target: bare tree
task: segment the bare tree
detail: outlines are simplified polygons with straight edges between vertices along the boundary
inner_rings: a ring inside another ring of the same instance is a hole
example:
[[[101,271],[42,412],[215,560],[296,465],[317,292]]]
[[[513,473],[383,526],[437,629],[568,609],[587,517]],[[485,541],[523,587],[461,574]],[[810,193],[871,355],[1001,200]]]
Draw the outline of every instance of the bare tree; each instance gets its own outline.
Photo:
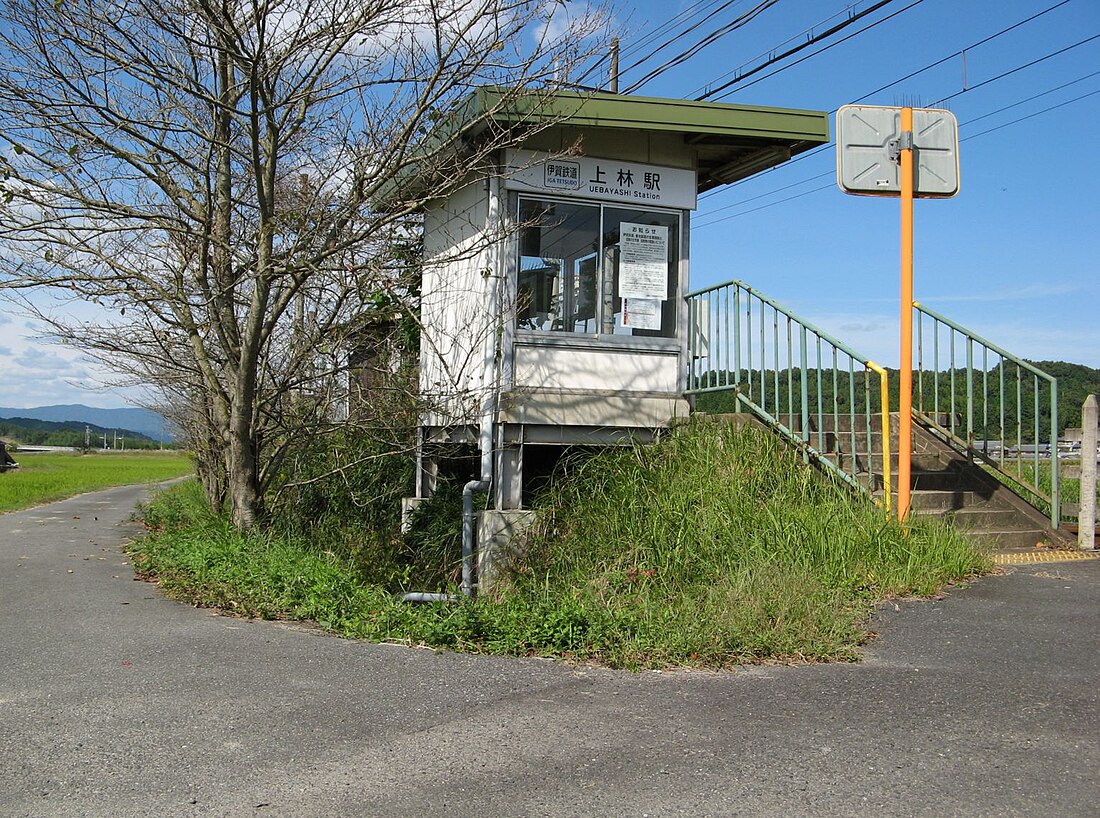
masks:
[[[393,290],[399,260],[391,247],[416,231],[408,222],[429,197],[444,195],[518,133],[494,127],[490,110],[478,141],[428,138],[447,129],[449,112],[477,86],[502,86],[501,106],[533,95],[596,48],[603,17],[591,8],[579,13],[553,0],[1,0],[0,157],[5,175],[0,216],[0,287],[19,292],[47,287],[109,309],[113,318],[82,323],[42,309],[57,335],[158,391],[187,429],[210,502],[229,506],[234,523],[245,529],[257,520],[286,446],[325,413],[325,384],[336,382],[357,317],[370,310],[380,290]],[[412,188],[398,183],[412,175],[430,183]]]

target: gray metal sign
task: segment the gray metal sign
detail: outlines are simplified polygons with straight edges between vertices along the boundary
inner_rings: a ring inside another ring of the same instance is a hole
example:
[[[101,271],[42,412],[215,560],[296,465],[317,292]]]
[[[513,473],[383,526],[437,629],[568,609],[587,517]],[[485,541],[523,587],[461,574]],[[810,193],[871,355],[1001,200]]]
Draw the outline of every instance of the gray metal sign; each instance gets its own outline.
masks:
[[[901,108],[855,105],[846,105],[837,110],[836,125],[837,180],[841,189],[849,193],[863,195],[898,196],[901,191],[900,165],[898,159],[901,143]],[[958,124],[954,114],[946,110],[913,108],[914,195],[923,198],[938,198],[955,196],[959,190]]]

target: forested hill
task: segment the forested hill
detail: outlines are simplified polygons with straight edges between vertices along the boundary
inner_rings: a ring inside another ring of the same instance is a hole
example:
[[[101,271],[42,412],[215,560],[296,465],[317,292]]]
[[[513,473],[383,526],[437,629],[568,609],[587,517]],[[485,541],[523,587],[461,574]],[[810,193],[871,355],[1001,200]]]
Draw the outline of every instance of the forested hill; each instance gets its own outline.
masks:
[[[87,428],[90,448],[102,448],[105,434],[108,446],[114,446],[115,435],[124,440],[125,448],[158,448],[161,444],[147,436],[131,430],[111,429],[75,421],[54,422],[28,418],[0,418],[0,438],[6,442],[24,445],[59,446],[78,448],[84,446]]]
[[[1035,361],[1030,364],[1058,379],[1058,435],[1062,435],[1067,427],[1079,427],[1081,423],[1081,406],[1089,393],[1100,395],[1100,370],[1079,364],[1057,361]],[[982,427],[975,430],[977,438],[998,435],[1001,413],[1000,372],[997,366],[984,373],[978,366],[972,373],[975,407],[975,420]],[[1034,378],[1024,370],[1017,374],[1014,363],[1005,367],[1004,419],[1006,430],[1015,428],[1018,403],[1024,430],[1033,428],[1035,411]],[[951,395],[954,391],[956,411],[962,414],[966,399],[967,379],[965,369],[957,369],[954,373],[941,371],[936,377],[926,372],[922,382],[914,372],[914,403],[923,390],[927,410],[933,409],[937,390],[941,412],[952,406]],[[762,382],[767,386],[766,401],[771,408],[788,406],[788,390],[794,388],[794,401],[797,405],[800,376],[798,372],[766,370],[763,375],[758,368],[752,375],[752,393],[758,393]],[[733,392],[717,392],[699,396],[696,405],[699,410],[707,412],[733,411]],[[836,405],[840,411],[847,411],[851,393],[846,372],[839,372],[836,381]],[[1040,439],[1045,442],[1049,434],[1043,420],[1048,410],[1049,393],[1045,381],[1040,381]],[[834,385],[830,370],[822,370],[823,407],[832,407]],[[899,375],[898,369],[888,369],[892,410],[897,410]],[[877,387],[869,395],[872,411],[878,411],[880,403]],[[811,369],[808,379],[811,396],[815,395],[816,369]],[[857,406],[862,408],[863,392],[857,388]],[[732,381],[724,373],[714,378],[720,382]],[[860,371],[857,383],[862,387],[866,377]],[[1019,374],[1021,389],[1017,397],[1016,386]],[[987,401],[983,406],[983,393]]]
[[[1066,427],[1081,427],[1081,408],[1084,401],[1090,393],[1100,396],[1100,370],[1079,364],[1057,361],[1035,361],[1032,365],[1057,378],[1059,394],[1059,424],[1063,432]]]

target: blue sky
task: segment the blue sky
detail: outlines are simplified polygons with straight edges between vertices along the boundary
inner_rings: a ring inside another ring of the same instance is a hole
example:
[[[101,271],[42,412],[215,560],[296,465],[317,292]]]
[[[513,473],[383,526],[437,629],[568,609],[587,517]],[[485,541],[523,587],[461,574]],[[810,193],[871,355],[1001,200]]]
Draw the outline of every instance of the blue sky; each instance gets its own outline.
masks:
[[[1100,38],[1072,47],[1100,33],[1100,2],[1073,0],[979,47],[970,46],[1057,4],[1057,0],[924,0],[862,34],[724,98],[726,102],[829,110],[854,101],[869,105],[947,107],[960,122],[961,193],[951,200],[919,200],[915,206],[915,298],[1015,353],[1033,359],[1069,360],[1100,368],[1100,212],[1095,189],[1100,180],[1100,153],[1087,145],[1100,122]],[[692,225],[692,287],[699,287],[733,278],[745,280],[885,365],[898,365],[899,259],[899,201],[844,195],[835,185],[835,153],[831,148],[703,197]],[[644,85],[637,94],[697,97],[706,84],[742,65],[755,65],[774,48],[849,5],[844,2],[781,0],[753,22]],[[623,38],[624,67],[637,58],[626,49],[656,21],[676,13],[664,3],[644,2],[634,6],[630,37]],[[825,42],[831,42],[911,4],[913,0],[897,0]],[[672,47],[623,76],[623,88],[680,49]],[[709,31],[753,3],[738,3],[705,23],[697,33]],[[871,92],[949,56],[941,65],[869,96]]]
[[[961,193],[954,199],[916,202],[915,297],[1024,358],[1069,360],[1100,368],[1100,207],[1095,189],[1100,182],[1100,153],[1095,146],[1100,119],[1100,38],[1076,45],[1100,34],[1100,1],[1073,0],[981,46],[972,45],[1058,4],[1057,0],[896,0],[824,42],[831,43],[897,11],[893,18],[759,82],[737,84],[723,101],[830,111],[846,103],[948,107],[960,120]],[[693,223],[692,287],[739,278],[794,309],[875,360],[894,367],[897,363],[899,202],[844,195],[835,185],[835,157],[831,148],[703,197]],[[869,0],[781,0],[742,29],[723,37],[686,62],[663,73],[635,92],[649,96],[694,97],[738,66],[751,67],[809,29],[851,5],[856,13],[873,5]],[[0,307],[0,383],[8,406],[79,402],[97,406],[122,406],[127,395],[119,390],[86,390],[101,383],[104,374],[70,349],[36,344],[25,320]],[[641,38],[693,3],[646,2],[615,2],[625,68],[666,37],[644,44]],[[696,32],[622,75],[622,88],[758,1],[742,0],[704,20]],[[890,84],[942,59],[940,66]]]

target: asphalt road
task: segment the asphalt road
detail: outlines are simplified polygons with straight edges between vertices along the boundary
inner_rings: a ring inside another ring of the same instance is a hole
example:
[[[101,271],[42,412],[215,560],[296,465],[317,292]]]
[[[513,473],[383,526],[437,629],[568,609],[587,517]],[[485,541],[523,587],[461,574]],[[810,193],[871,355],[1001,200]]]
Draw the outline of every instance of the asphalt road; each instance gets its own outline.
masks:
[[[595,816],[858,815],[1079,816],[1100,814],[1100,711],[1098,707],[1100,560],[1021,567],[952,592],[944,601],[889,605],[872,625],[880,634],[859,664],[756,667],[733,673],[626,673],[528,660],[468,656],[353,642],[294,627],[228,618],[163,599],[154,586],[136,581],[118,544],[133,528],[125,522],[141,490],[126,487],[0,517],[0,816]]]

